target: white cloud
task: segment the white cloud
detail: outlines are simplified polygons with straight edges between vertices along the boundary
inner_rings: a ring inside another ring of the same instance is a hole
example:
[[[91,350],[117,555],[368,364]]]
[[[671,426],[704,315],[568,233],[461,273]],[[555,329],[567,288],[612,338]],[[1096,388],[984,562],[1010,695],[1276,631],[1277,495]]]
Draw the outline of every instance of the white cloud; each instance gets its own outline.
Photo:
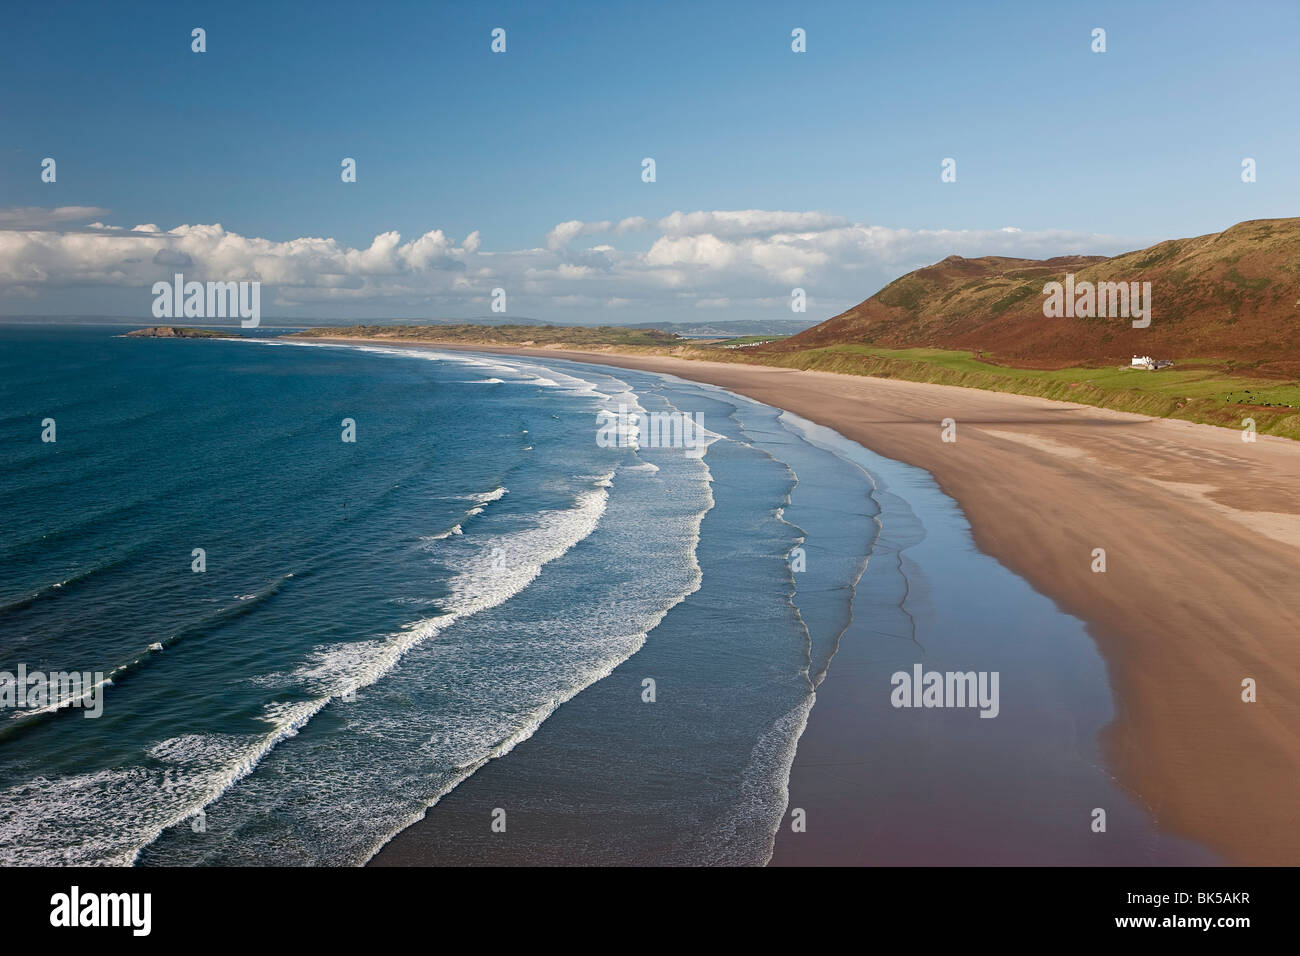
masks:
[[[548,249],[557,250],[564,248],[576,238],[608,232],[614,228],[614,224],[608,220],[596,222],[585,222],[577,220],[571,220],[557,225],[546,235],[546,244]]]
[[[488,251],[476,230],[459,241],[436,228],[405,242],[396,231],[380,233],[366,247],[352,247],[331,238],[304,237],[281,241],[240,235],[217,224],[183,225],[164,232],[151,223],[126,229],[97,222],[62,229],[59,225],[106,215],[97,207],[62,207],[52,210],[0,209],[0,260],[0,291],[17,298],[65,287],[137,287],[147,302],[152,283],[179,271],[195,281],[260,279],[265,304],[291,307],[325,303],[417,306],[434,314],[470,314],[484,309],[495,286],[508,289],[514,313],[546,317],[548,309],[587,307],[597,312],[616,307],[626,311],[695,308],[772,311],[789,302],[789,289],[800,285],[819,303],[853,304],[903,273],[952,255],[1040,257],[1073,253],[1115,253],[1146,245],[1145,240],[1062,231],[1024,231],[1011,226],[984,230],[911,230],[856,224],[825,213],[751,210],[675,212],[654,222],[641,217],[589,222],[571,219],[546,233],[544,248]],[[619,249],[614,237],[647,230],[656,234],[648,249]]]

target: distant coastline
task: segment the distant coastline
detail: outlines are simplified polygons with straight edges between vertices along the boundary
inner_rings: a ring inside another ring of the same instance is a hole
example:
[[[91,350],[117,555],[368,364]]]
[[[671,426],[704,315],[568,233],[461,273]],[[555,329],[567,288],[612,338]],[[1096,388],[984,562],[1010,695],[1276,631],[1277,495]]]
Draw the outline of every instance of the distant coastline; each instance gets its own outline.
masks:
[[[1206,361],[1180,361],[1177,368],[1150,372],[1132,368],[1131,360],[1115,366],[1041,369],[1001,365],[967,351],[932,348],[888,348],[853,343],[797,348],[791,344],[799,340],[756,336],[725,340],[647,339],[643,330],[633,333],[616,327],[580,328],[564,326],[360,326],[348,328],[317,327],[290,334],[294,339],[371,341],[397,344],[537,348],[549,351],[575,349],[608,355],[661,356],[677,359],[755,365],[953,386],[1036,397],[1232,429],[1239,435],[1245,426],[1254,432],[1300,440],[1300,384]]]

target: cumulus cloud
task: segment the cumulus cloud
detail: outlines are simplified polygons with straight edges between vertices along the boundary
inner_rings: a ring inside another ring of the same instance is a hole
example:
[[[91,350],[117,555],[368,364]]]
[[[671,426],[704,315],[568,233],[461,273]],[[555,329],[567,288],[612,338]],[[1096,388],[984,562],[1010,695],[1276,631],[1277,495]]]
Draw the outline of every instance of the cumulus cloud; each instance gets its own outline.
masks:
[[[564,248],[574,240],[581,236],[593,235],[610,231],[614,225],[611,221],[584,222],[577,220],[571,220],[557,225],[546,235],[546,244],[548,249],[557,250]]]
[[[955,254],[1039,257],[1072,253],[1115,253],[1142,246],[1146,240],[1062,231],[1024,231],[1011,226],[978,230],[912,230],[860,224],[820,212],[745,210],[676,212],[655,221],[640,217],[559,223],[544,236],[544,247],[488,251],[476,230],[459,241],[436,228],[407,241],[394,230],[378,234],[365,247],[353,247],[332,238],[304,237],[280,241],[240,235],[217,224],[182,225],[166,231],[151,223],[127,228],[96,222],[72,225],[106,213],[95,207],[63,207],[51,210],[0,210],[0,291],[15,297],[31,297],[49,289],[72,286],[150,287],[181,269],[190,280],[261,280],[264,301],[284,308],[324,303],[417,304],[444,315],[480,312],[497,286],[508,290],[513,311],[564,320],[575,310],[681,311],[685,309],[770,311],[788,307],[790,289],[801,286],[814,304],[838,308],[860,301],[900,274]],[[618,236],[648,231],[654,235],[648,248],[620,249]]]

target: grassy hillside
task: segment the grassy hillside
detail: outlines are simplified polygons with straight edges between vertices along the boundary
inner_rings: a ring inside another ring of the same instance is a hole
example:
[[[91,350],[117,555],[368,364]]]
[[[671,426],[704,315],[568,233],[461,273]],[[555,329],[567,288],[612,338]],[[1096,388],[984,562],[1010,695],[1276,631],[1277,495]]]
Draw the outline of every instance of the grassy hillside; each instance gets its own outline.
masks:
[[[897,349],[917,347],[971,351],[992,364],[1048,369],[1126,363],[1134,353],[1181,360],[1206,356],[1252,366],[1253,375],[1291,379],[1300,377],[1300,218],[1248,221],[1219,233],[1170,241],[1115,257],[1077,256],[1040,260],[989,257],[970,259],[954,256],[904,276],[854,308],[764,351],[790,351],[835,345],[858,344]],[[1151,326],[1137,330],[1123,318],[1045,318],[1043,284],[1063,280],[1068,271],[1079,282],[1151,282]]]

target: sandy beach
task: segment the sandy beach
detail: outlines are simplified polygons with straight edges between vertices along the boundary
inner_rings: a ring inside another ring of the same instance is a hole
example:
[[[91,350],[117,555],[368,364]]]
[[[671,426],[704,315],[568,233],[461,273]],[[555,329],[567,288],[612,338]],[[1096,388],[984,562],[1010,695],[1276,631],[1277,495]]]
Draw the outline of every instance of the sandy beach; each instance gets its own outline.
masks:
[[[719,386],[826,425],[881,455],[924,468],[965,511],[978,546],[1087,625],[1108,667],[1118,715],[1102,739],[1110,770],[1168,833],[1198,841],[1232,863],[1276,865],[1300,863],[1300,645],[1300,590],[1295,585],[1300,559],[1300,444],[1266,436],[1247,444],[1236,431],[1007,394],[874,378],[615,353],[477,346],[470,351],[528,354],[664,373]],[[955,419],[957,441],[941,441],[942,420]],[[1257,684],[1257,702],[1242,701],[1245,678]],[[1097,548],[1105,549],[1106,573],[1092,571]]]

